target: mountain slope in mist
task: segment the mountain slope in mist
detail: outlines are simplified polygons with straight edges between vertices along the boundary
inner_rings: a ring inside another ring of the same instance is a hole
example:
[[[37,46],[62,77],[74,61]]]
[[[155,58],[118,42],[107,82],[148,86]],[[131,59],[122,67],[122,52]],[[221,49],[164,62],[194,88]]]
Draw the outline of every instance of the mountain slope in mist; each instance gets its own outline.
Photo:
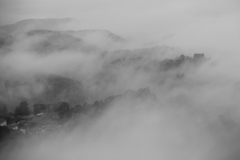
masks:
[[[110,32],[106,31],[99,30],[95,31],[63,31],[41,30],[30,30],[30,31],[17,34],[13,36],[0,36],[0,48],[6,48],[17,51],[26,51],[35,53],[39,53],[41,55],[60,52],[64,52],[68,51],[73,52],[89,53],[90,52],[100,52],[108,50],[118,49],[122,47],[126,44],[126,41],[120,37]]]
[[[72,31],[60,31],[40,30],[33,30],[26,33],[27,35],[28,36],[22,38],[27,41],[31,41],[31,39],[35,40],[35,42],[29,46],[32,50],[41,53],[51,52],[72,51],[73,51],[85,53],[96,51],[94,52],[99,52],[111,49],[118,48],[122,47],[126,43],[124,39],[108,31],[100,30],[94,30]]]
[[[20,36],[24,41],[31,42],[27,47],[26,45],[26,49],[30,49],[28,50],[34,52],[41,54],[46,54],[59,52],[68,51],[73,52],[75,51],[88,53],[88,52],[96,50],[95,46],[88,44],[81,39],[75,37],[70,35],[55,31],[43,30],[34,30],[27,32],[24,36]]]
[[[66,160],[81,159],[86,160],[101,159],[120,160],[124,159],[153,160],[158,159],[179,160],[234,160],[239,159],[239,137],[240,129],[239,109],[240,83],[236,72],[227,68],[219,61],[207,59],[211,55],[199,53],[186,53],[178,48],[163,45],[151,48],[134,47],[126,40],[106,30],[80,30],[78,25],[70,19],[55,20],[51,19],[44,20],[25,20],[5,27],[1,27],[0,52],[5,54],[0,54],[0,99],[2,107],[2,112],[13,111],[15,107],[20,108],[21,104],[38,107],[43,109],[47,106],[58,106],[54,113],[41,113],[24,117],[32,120],[40,125],[36,127],[39,132],[47,125],[51,128],[62,128],[51,137],[38,136],[32,137],[26,134],[18,139],[11,139],[14,143],[2,144],[3,148],[0,152],[0,158],[14,160],[51,159]],[[66,111],[66,121],[60,122],[56,119],[48,122],[49,116],[56,117],[57,112],[63,115]],[[23,128],[25,121],[20,121],[18,125]],[[13,134],[22,130],[14,130]],[[82,110],[84,114],[77,114]],[[9,117],[16,116],[9,113]],[[53,126],[47,124],[54,122]]]
[[[53,19],[39,20],[26,20],[18,22],[12,25],[9,30],[2,29],[2,33],[9,34],[1,37],[1,47],[5,50],[1,60],[2,90],[2,99],[8,97],[6,101],[11,102],[15,102],[14,98],[19,97],[16,99],[27,98],[30,102],[35,101],[49,97],[45,96],[48,83],[39,83],[36,77],[43,74],[49,76],[54,75],[58,75],[63,78],[72,79],[73,76],[77,81],[81,82],[85,92],[83,93],[78,92],[83,99],[93,101],[97,99],[103,99],[109,96],[121,93],[129,89],[133,89],[137,90],[140,87],[148,87],[152,88],[156,85],[163,84],[169,80],[173,80],[179,77],[187,76],[187,72],[199,66],[190,65],[197,62],[190,58],[184,56],[178,60],[173,60],[178,56],[184,53],[172,47],[162,46],[151,48],[141,48],[129,50],[125,48],[128,42],[119,36],[105,30],[75,30],[62,27],[60,31],[59,27],[73,21],[70,19]],[[49,91],[50,96],[53,101],[57,100],[64,90],[58,93]],[[7,89],[5,83],[16,84]],[[15,86],[18,92],[12,93]],[[174,68],[168,71],[163,71],[167,68]],[[173,58],[172,60],[164,60],[169,58]],[[82,102],[81,97],[78,102]],[[51,81],[53,85],[56,82]],[[25,74],[27,78],[23,78]],[[101,90],[105,90],[104,94]],[[125,85],[126,82],[130,85]]]
[[[62,19],[28,19],[17,22],[13,24],[2,26],[0,28],[0,34],[8,35],[12,35],[18,33],[25,32],[31,30],[45,29],[50,30],[59,30],[63,29],[69,25],[70,24],[75,22],[76,23],[78,21],[70,18],[64,18]]]
[[[20,21],[13,24],[0,27],[0,48],[12,47],[16,49],[16,50],[23,49],[23,47],[31,48],[33,52],[34,51],[46,53],[47,52],[54,52],[61,51],[72,50],[80,52],[88,52],[93,50],[96,51],[101,51],[118,48],[118,49],[122,47],[126,44],[126,40],[125,40],[119,36],[112,33],[106,30],[81,30],[81,27],[73,27],[79,21],[68,18],[63,19],[32,19]],[[20,45],[19,47],[11,46],[11,44],[16,44]],[[33,40],[33,44],[31,43]]]

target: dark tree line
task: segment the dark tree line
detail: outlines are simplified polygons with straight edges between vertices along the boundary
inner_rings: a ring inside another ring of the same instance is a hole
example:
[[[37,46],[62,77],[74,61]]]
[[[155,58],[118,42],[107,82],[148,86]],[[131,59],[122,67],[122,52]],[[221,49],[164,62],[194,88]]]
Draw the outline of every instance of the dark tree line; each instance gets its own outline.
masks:
[[[14,115],[17,116],[25,116],[30,115],[30,110],[28,106],[28,103],[25,101],[21,102],[20,103],[15,109]]]

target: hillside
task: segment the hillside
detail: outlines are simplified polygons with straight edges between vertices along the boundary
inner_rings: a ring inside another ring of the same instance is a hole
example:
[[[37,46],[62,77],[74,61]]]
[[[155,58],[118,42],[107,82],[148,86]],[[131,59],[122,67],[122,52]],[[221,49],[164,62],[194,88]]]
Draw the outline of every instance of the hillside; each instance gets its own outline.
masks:
[[[73,22],[76,22],[76,20],[69,18],[64,18],[60,19],[28,19],[17,22],[16,23],[3,26],[0,27],[0,34],[13,35],[18,33],[25,32],[31,30],[47,29],[48,30],[60,30],[67,26],[69,24]]]

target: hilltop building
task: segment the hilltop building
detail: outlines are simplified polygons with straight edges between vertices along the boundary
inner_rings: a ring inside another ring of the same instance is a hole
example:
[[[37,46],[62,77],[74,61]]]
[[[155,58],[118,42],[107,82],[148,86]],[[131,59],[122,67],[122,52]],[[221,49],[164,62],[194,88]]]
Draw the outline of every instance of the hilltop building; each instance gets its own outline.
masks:
[[[196,59],[206,58],[205,57],[203,53],[202,53],[195,53],[193,58]]]

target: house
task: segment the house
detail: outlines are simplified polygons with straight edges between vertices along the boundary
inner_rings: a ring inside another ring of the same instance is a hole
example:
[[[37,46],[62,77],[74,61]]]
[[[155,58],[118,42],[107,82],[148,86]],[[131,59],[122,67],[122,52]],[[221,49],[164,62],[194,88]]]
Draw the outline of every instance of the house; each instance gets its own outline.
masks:
[[[40,116],[44,114],[45,113],[38,113],[37,116]]]
[[[197,60],[198,59],[206,58],[205,57],[203,53],[195,53],[193,58]]]

